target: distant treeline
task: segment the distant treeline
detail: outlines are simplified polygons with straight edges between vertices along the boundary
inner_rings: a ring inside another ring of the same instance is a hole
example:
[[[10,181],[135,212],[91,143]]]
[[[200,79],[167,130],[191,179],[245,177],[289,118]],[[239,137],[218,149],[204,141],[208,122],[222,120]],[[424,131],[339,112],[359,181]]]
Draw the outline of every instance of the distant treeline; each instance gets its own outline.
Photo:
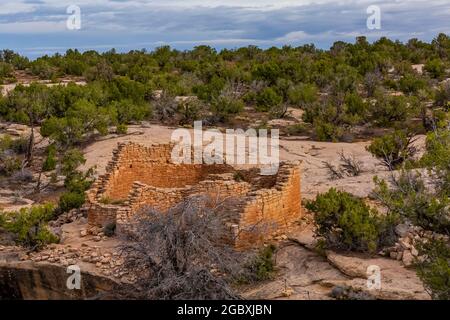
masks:
[[[321,50],[312,45],[263,49],[252,46],[232,50],[226,49],[219,51],[207,46],[199,46],[189,51],[178,51],[165,46],[150,52],[144,50],[118,54],[114,49],[104,52],[69,50],[63,55],[44,56],[32,61],[9,50],[0,51],[0,81],[4,83],[15,82],[15,75],[24,73],[43,79],[57,80],[63,77],[77,79],[82,77],[88,82],[87,86],[47,87],[43,85],[19,86],[8,96],[0,99],[0,116],[3,120],[43,126],[43,134],[65,135],[60,143],[77,143],[92,129],[104,134],[109,125],[124,125],[145,119],[155,119],[163,123],[172,122],[183,124],[202,118],[208,124],[232,122],[247,106],[270,119],[284,117],[289,106],[304,109],[303,124],[290,128],[290,134],[307,133],[320,140],[344,140],[351,137],[355,127],[406,127],[416,119],[422,119],[419,130],[429,130],[439,123],[445,122],[449,108],[450,84],[444,81],[450,76],[450,37],[440,33],[430,44],[414,38],[405,43],[382,38],[370,44],[365,37],[358,37],[354,43],[337,42],[328,50]],[[188,99],[175,100],[175,96],[192,96]]]

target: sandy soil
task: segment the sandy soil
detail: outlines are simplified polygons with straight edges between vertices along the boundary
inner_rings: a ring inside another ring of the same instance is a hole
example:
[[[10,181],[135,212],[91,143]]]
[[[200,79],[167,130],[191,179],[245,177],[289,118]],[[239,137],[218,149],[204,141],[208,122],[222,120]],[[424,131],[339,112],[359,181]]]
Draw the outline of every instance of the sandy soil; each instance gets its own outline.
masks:
[[[280,160],[302,160],[302,189],[303,197],[307,199],[314,198],[317,193],[325,192],[332,187],[348,191],[358,196],[364,197],[368,195],[373,188],[373,178],[375,175],[385,178],[391,174],[364,148],[371,142],[338,143],[310,141],[303,137],[280,137]],[[105,168],[112,156],[112,152],[119,142],[127,142],[131,141],[145,145],[150,145],[154,143],[168,143],[174,128],[156,125],[149,125],[145,126],[130,126],[126,136],[109,135],[83,149],[87,160],[84,169],[96,166],[97,175],[104,173]],[[324,161],[339,165],[339,153],[342,151],[347,155],[353,155],[362,163],[363,173],[356,177],[348,177],[337,180],[331,180],[328,171],[324,166]],[[416,143],[419,149],[423,149],[425,137],[419,136]]]
[[[429,299],[414,271],[403,267],[399,261],[378,257],[368,257],[357,254],[350,256],[328,252],[326,256],[320,256],[314,250],[313,225],[302,219],[298,226],[279,241],[279,249],[276,255],[277,276],[273,280],[247,288],[242,293],[247,299],[330,299],[330,292],[334,286],[349,288],[364,292],[369,298],[388,299]],[[373,188],[373,176],[387,177],[391,174],[364,148],[371,142],[335,143],[310,141],[305,137],[281,137],[280,142],[280,160],[302,160],[302,196],[306,199],[314,198],[317,193],[325,192],[332,186],[363,197],[367,196]],[[96,174],[103,174],[113,152],[119,142],[134,142],[146,145],[157,143],[169,143],[174,128],[150,124],[130,127],[127,135],[108,135],[84,148],[86,162],[83,169],[96,166]],[[77,249],[88,247],[96,249],[115,250],[121,241],[116,237],[96,243],[91,236],[80,238],[80,232],[87,227],[85,218],[62,226],[62,240],[58,247],[71,247]],[[327,169],[324,168],[324,161],[339,165],[339,152],[355,156],[362,164],[363,172],[360,176],[331,180]],[[376,292],[366,292],[366,270],[368,265],[379,265],[383,273],[383,288]],[[0,209],[14,205],[11,201],[15,198],[13,191],[4,189],[0,193]],[[96,268],[94,264],[80,262],[82,269],[95,272]],[[7,129],[20,136],[26,128],[15,127]],[[419,135],[416,143],[418,148],[423,149],[425,138]]]
[[[76,81],[66,80],[64,79],[59,82],[55,83],[50,83],[46,80],[35,80],[28,82],[29,81],[22,82],[3,85],[0,86],[0,91],[3,96],[7,96],[10,92],[14,90],[17,85],[21,84],[26,87],[30,86],[30,83],[34,82],[42,84],[44,84],[48,87],[59,86],[67,86],[69,82],[73,82],[77,85],[81,85],[82,86],[86,85],[86,82],[81,80],[82,81]]]

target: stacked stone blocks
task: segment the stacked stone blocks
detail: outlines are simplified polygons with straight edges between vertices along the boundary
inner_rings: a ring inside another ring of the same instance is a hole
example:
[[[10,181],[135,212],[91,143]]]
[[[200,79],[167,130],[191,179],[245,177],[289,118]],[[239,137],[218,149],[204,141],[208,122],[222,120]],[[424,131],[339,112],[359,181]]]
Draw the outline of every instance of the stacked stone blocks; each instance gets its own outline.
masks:
[[[134,143],[118,144],[104,175],[98,178],[87,194],[86,208],[88,212],[88,221],[90,225],[104,226],[110,223],[115,223],[119,232],[130,222],[135,214],[145,207],[150,207],[163,212],[167,210],[189,197],[199,195],[206,195],[213,199],[233,201],[233,205],[228,207],[230,219],[226,223],[230,230],[230,237],[237,248],[247,248],[258,244],[274,236],[285,232],[301,217],[300,162],[282,162],[276,176],[269,179],[237,170],[226,164],[203,165],[199,164],[171,164],[171,152],[174,145],[160,144],[147,147]],[[237,178],[243,176],[244,180]]]

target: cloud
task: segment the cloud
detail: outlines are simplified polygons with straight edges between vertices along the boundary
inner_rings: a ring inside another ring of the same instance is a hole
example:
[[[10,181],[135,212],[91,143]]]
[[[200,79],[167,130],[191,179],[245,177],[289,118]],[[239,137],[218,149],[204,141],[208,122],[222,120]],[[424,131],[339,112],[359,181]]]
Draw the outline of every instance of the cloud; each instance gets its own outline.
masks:
[[[57,31],[65,31],[66,27],[65,22],[37,21],[30,21],[28,22],[0,23],[0,30],[2,30],[2,33],[19,33],[26,34],[33,30],[33,34],[46,34],[51,33]]]
[[[36,4],[28,3],[17,1],[5,1],[7,2],[0,3],[0,16],[2,15],[6,15],[22,13],[29,13],[34,11],[36,7]]]
[[[100,48],[108,49],[111,45],[126,50],[144,47],[152,48],[163,43],[170,44],[179,48],[188,48],[198,44],[207,44],[218,47],[235,47],[250,44],[265,46],[290,44],[297,45],[313,42],[320,47],[326,47],[338,40],[350,41],[360,35],[366,35],[370,40],[383,36],[403,40],[413,37],[430,40],[440,32],[449,32],[450,4],[448,0],[295,0],[193,0],[80,0],[74,1],[80,6],[82,14],[82,29],[78,31],[69,31],[64,28],[67,17],[66,10],[67,6],[73,4],[74,0],[23,0],[2,2],[0,6],[0,37],[7,39],[4,43],[23,52],[31,51],[30,39],[35,34],[39,39],[31,41],[39,43],[42,49],[59,47]],[[367,8],[371,4],[379,5],[382,13],[382,29],[371,31],[366,28]],[[33,46],[34,53],[41,50]],[[52,52],[58,49],[48,49]]]

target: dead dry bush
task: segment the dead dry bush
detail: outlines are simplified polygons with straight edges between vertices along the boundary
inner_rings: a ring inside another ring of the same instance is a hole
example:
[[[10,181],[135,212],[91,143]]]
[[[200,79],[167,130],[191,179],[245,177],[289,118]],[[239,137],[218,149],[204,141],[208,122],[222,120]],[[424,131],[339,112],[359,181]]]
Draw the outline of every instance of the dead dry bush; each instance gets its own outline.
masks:
[[[346,155],[343,150],[339,153],[340,165],[336,166],[329,162],[325,161],[323,162],[324,166],[328,171],[331,180],[336,180],[345,178],[346,176],[350,177],[359,176],[363,171],[362,166],[362,162],[356,158],[354,154],[350,155]]]
[[[230,233],[225,222],[230,220],[226,203],[215,203],[206,197],[198,196],[189,199],[163,213],[150,208],[143,209],[136,217],[126,234],[125,245],[121,248],[125,256],[125,267],[135,273],[138,279],[135,286],[121,291],[121,298],[143,299],[239,299],[239,295],[231,288],[242,279],[253,279],[249,273],[255,271],[249,267],[256,256],[254,252],[238,252],[230,244]]]

